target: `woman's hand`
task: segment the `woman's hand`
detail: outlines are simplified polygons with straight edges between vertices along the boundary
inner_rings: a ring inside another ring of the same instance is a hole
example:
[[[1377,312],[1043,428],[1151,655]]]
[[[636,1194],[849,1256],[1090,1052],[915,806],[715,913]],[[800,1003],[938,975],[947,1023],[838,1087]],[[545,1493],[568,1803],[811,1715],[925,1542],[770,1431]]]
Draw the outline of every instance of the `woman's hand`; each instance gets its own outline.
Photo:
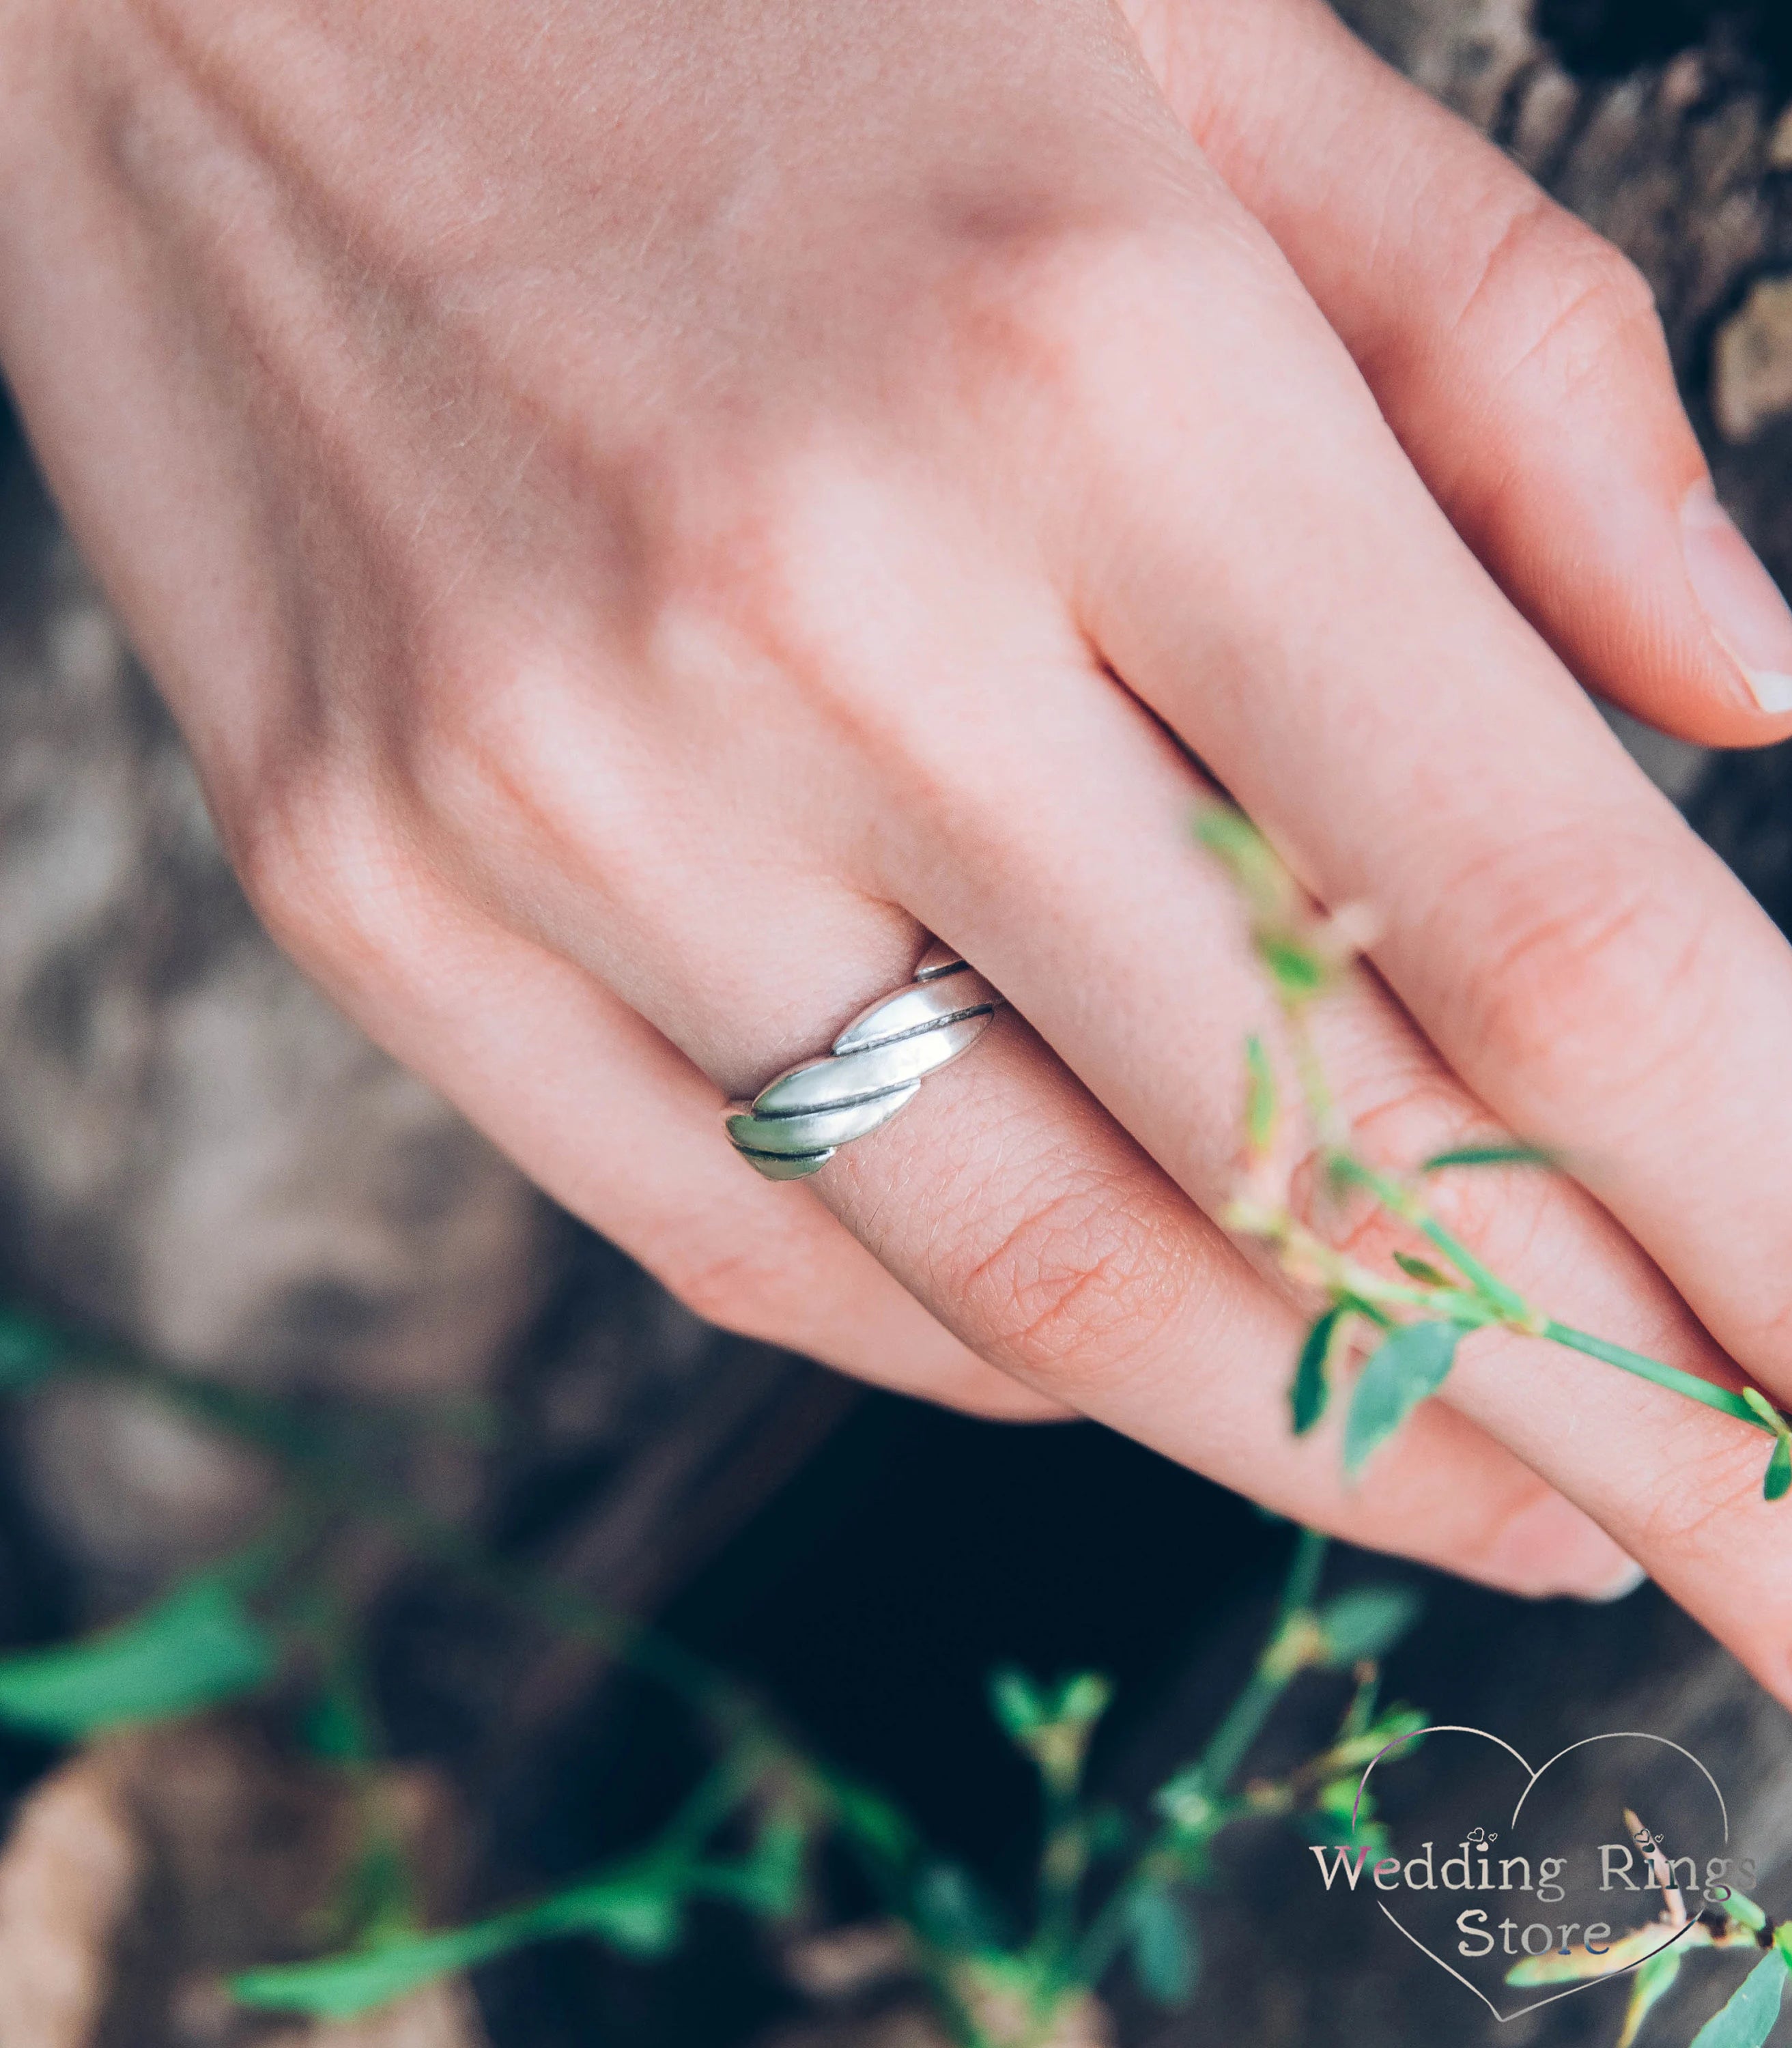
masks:
[[[376,1038],[436,1081],[543,1183],[708,1314],[881,1380],[996,1414],[1089,1414],[1306,1522],[1524,1589],[1600,1591],[1637,1557],[1783,1694],[1792,1693],[1792,1544],[1757,1495],[1759,1437],[1590,1363],[1490,1332],[1358,1491],[1284,1419],[1296,1309],[1210,1222],[1234,1177],[1240,1042],[1263,1006],[1224,883],[1187,846],[1198,758],[1274,837],[1318,896],[1379,908],[1379,975],[1326,1016],[1327,1050],[1369,1148],[1399,1162],[1495,1119],[1577,1161],[1584,1185],[1461,1176],[1456,1221],[1505,1275],[1561,1317],[1696,1368],[1746,1368],[1792,1398],[1792,956],[1743,893],[1628,763],[1573,677],[1693,737],[1746,744],[1792,731],[1792,620],[1711,500],[1641,281],[1484,145],[1378,67],[1313,0],[1140,0],[1131,28],[1097,0],[704,0],[367,7],[330,0],[4,0],[0,21],[0,353],[60,497],[190,734],[229,846],[272,928]],[[930,930],[962,952],[1013,1004],[972,1053],[804,1187],[767,1185],[727,1149],[718,1113],[907,976]]]

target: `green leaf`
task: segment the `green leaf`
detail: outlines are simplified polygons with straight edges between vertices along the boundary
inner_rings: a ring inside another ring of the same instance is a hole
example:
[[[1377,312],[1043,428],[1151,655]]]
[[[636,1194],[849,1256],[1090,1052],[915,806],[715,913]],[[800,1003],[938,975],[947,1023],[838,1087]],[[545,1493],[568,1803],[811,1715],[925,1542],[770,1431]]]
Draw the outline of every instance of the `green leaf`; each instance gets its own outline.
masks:
[[[1204,804],[1197,809],[1193,820],[1193,833],[1199,844],[1224,865],[1256,907],[1261,910],[1278,901],[1287,890],[1287,874],[1280,860],[1250,820],[1233,807],[1223,804]]]
[[[1792,1488],[1792,1427],[1786,1418],[1755,1387],[1747,1386],[1741,1390],[1741,1398],[1764,1426],[1775,1433],[1776,1441],[1763,1477],[1763,1495],[1770,1503],[1782,1499]]]
[[[1691,2048],[1763,2048],[1778,2018],[1788,1975],[1787,1963],[1776,1949],[1763,1957],[1720,2011],[1705,2024],[1693,2039]]]
[[[55,1738],[76,1739],[125,1725],[173,1718],[252,1692],[267,1682],[277,1666],[277,1650],[273,1638],[247,1612],[237,1592],[215,1575],[191,1579],[126,1623],[74,1643],[0,1658],[0,1719]]]
[[[1362,1849],[1371,1864],[1388,1852],[1392,1837],[1382,1822],[1359,1817],[1353,1826],[1348,1811],[1339,1813],[1314,1808],[1300,1817],[1298,1824],[1307,1839],[1321,1847]]]
[[[692,1889],[727,1899],[750,1912],[774,1921],[789,1917],[800,1901],[807,1859],[809,1830],[795,1813],[774,1814],[762,1828],[749,1857],[733,1864],[702,1864],[694,1872]]]
[[[1085,1838],[1092,1859],[1120,1854],[1130,1846],[1137,1834],[1134,1822],[1123,1808],[1105,1802],[1085,1808]]]
[[[1377,1349],[1364,1367],[1355,1387],[1345,1429],[1344,1462],[1348,1474],[1357,1476],[1375,1451],[1389,1440],[1419,1403],[1436,1392],[1449,1375],[1464,1332],[1458,1325],[1441,1321],[1428,1321],[1399,1326]]]
[[[840,1833],[885,1862],[905,1864],[917,1852],[919,1840],[911,1823],[889,1799],[844,1773],[831,1770],[822,1774]]]
[[[342,1687],[332,1685],[316,1701],[301,1724],[301,1740],[311,1755],[335,1764],[366,1762],[376,1752],[367,1716],[359,1701]]]
[[[1026,1674],[1013,1667],[1002,1667],[992,1673],[989,1681],[989,1699],[993,1714],[1004,1731],[1014,1740],[1024,1744],[1027,1738],[1054,1717],[1046,1692]]]
[[[1014,1742],[1026,1752],[1053,1786],[1068,1790],[1078,1778],[1093,1728],[1111,1699],[1112,1683],[1100,1673],[1076,1674],[1051,1684],[1034,1681],[1017,1670],[1003,1669],[992,1674],[989,1692],[995,1716]]]
[[[1436,1286],[1450,1285],[1448,1276],[1429,1262],[1397,1249],[1392,1255],[1394,1263],[1408,1276],[1425,1285]]]
[[[1728,1918],[1756,1933],[1764,1932],[1769,1925],[1766,1912],[1755,1901],[1733,1888],[1729,1898],[1723,1903],[1722,1910]]]
[[[0,1311],[0,1391],[19,1393],[29,1390],[52,1374],[71,1356],[72,1340],[48,1321],[17,1310]]]
[[[682,1899],[697,1873],[683,1864],[650,1860],[564,1888],[514,1917],[524,1925],[526,1939],[574,1934],[588,1934],[627,1955],[645,1957],[664,1954],[676,1945],[682,1930]]]
[[[409,1935],[417,1926],[413,1875],[401,1844],[382,1826],[373,1832],[336,1885],[329,1910],[329,1922],[343,1941],[366,1946],[386,1936]]]
[[[1678,1946],[1662,1949],[1643,1962],[1635,1973],[1623,2029],[1616,2048],[1634,2048],[1647,2013],[1673,1986],[1679,1975],[1682,1951]]]
[[[1253,1033],[1246,1043],[1247,1087],[1246,1129],[1250,1151],[1259,1155],[1268,1153],[1274,1142],[1277,1123],[1278,1101],[1275,1080],[1268,1053],[1261,1038]]]
[[[1309,947],[1284,934],[1266,932],[1258,934],[1256,944],[1259,955],[1283,995],[1301,1000],[1324,991],[1332,976],[1332,964]]]
[[[461,1971],[504,1953],[530,1937],[499,1919],[436,1934],[389,1941],[371,1949],[314,1961],[270,1966],[239,1973],[228,1980],[228,1988],[239,2003],[260,2008],[306,2012],[328,2019],[347,2019],[392,2001],[438,1977]]]
[[[1181,1903],[1167,1889],[1153,1885],[1135,1891],[1127,1904],[1128,1941],[1133,1967],[1141,1988],[1159,2005],[1175,2008],[1186,2003],[1193,1995],[1199,1972],[1199,1949],[1194,1924]]]
[[[1565,1983],[1585,1983],[1615,1978],[1658,1953],[1680,1953],[1662,1949],[1662,1927],[1658,1922],[1640,1926],[1611,1941],[1597,1956],[1578,1944],[1565,1955],[1556,1949],[1528,1956],[1505,1972],[1505,1981],[1514,1987],[1527,1988]]]
[[[1000,1915],[970,1874],[958,1864],[937,1860],[923,1869],[914,1888],[912,1906],[915,1918],[925,1936],[944,1949],[960,1955],[999,1954],[1004,1947]]]
[[[1755,1387],[1746,1385],[1740,1391],[1742,1398],[1765,1428],[1782,1437],[1792,1431],[1792,1423]]]
[[[1321,1421],[1328,1402],[1332,1367],[1347,1334],[1351,1309],[1341,1305],[1321,1315],[1308,1330],[1299,1355],[1290,1396],[1293,1431],[1297,1437],[1305,1433]]]
[[[239,1973],[229,1980],[229,1989],[239,2003],[262,2008],[302,2011],[332,2019],[345,2019],[385,2004],[435,1979],[466,1969],[539,1940],[572,1934],[590,1934],[626,1954],[643,1957],[664,1954],[681,1937],[682,1894],[691,1874],[684,1868],[650,1861],[575,1884],[531,1905],[460,1927],[431,1933],[385,1937],[361,1949],[309,1962],[270,1966]]]
[[[1100,1672],[1078,1673],[1061,1681],[1052,1705],[1051,1718],[1057,1722],[1067,1722],[1079,1727],[1088,1726],[1099,1720],[1112,1700],[1112,1681]]]
[[[1369,1586],[1347,1592],[1330,1600],[1318,1611],[1317,1619],[1327,1644],[1326,1662],[1334,1668],[1347,1668],[1361,1661],[1379,1659],[1415,1624],[1423,1606],[1422,1598],[1411,1589],[1394,1586]]]
[[[1452,1168],[1523,1165],[1552,1168],[1557,1164],[1551,1154],[1534,1146],[1515,1142],[1464,1146],[1449,1149],[1431,1156],[1423,1162],[1421,1170],[1427,1173]]]

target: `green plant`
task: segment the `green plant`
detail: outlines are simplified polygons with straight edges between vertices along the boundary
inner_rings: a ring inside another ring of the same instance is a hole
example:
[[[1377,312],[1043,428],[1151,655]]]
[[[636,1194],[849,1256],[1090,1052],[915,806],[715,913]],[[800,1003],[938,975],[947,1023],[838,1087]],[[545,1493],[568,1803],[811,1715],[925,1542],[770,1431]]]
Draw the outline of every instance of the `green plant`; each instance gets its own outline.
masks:
[[[1250,1165],[1246,1184],[1225,1212],[1228,1228],[1266,1244],[1295,1284],[1322,1298],[1297,1359],[1289,1401],[1295,1433],[1310,1430],[1325,1414],[1348,1356],[1360,1346],[1367,1353],[1352,1390],[1343,1434],[1345,1467],[1356,1476],[1421,1403],[1445,1384],[1464,1341],[1486,1328],[1499,1328],[1590,1356],[1761,1430],[1775,1440],[1763,1476],[1763,1496],[1776,1501],[1792,1489],[1792,1422],[1755,1387],[1733,1390],[1569,1325],[1532,1305],[1440,1221],[1421,1190],[1427,1178],[1449,1171],[1518,1166],[1550,1169],[1550,1157],[1534,1146],[1504,1139],[1456,1146],[1427,1158],[1408,1175],[1387,1170],[1364,1158],[1337,1107],[1315,1045],[1310,1013],[1351,972],[1369,924],[1360,911],[1320,915],[1256,828],[1230,807],[1212,804],[1197,813],[1196,836],[1230,873],[1247,906],[1251,943],[1278,1003],[1285,1048],[1322,1189],[1331,1197],[1363,1197],[1409,1234],[1411,1245],[1391,1255],[1397,1273],[1381,1273],[1340,1251],[1296,1213],[1276,1162],[1284,1108],[1276,1061],[1262,1038],[1248,1041],[1244,1125]]]
[[[1089,1798],[1084,1782],[1089,1747],[1111,1693],[1094,1673],[1046,1683],[1010,1670],[991,1678],[991,1711],[1038,1775],[1043,1817],[1033,1899],[1018,1933],[977,1877],[932,1851],[894,1805],[810,1752],[751,1692],[661,1636],[499,1560],[392,1491],[384,1452],[405,1422],[390,1412],[324,1422],[259,1398],[247,1399],[23,1315],[0,1315],[0,1359],[29,1357],[19,1391],[61,1374],[95,1374],[140,1387],[271,1454],[285,1498],[266,1534],[234,1557],[178,1583],[130,1621],[73,1643],[0,1658],[0,1720],[72,1741],[200,1711],[280,1685],[308,1694],[305,1740],[362,1788],[363,1844],[337,1903],[335,1953],[242,1972],[231,1988],[243,2003],[339,2019],[371,2009],[432,1980],[542,1940],[584,1935],[635,1958],[666,1956],[681,1942],[693,1905],[718,1900],[771,1923],[789,1922],[811,1900],[829,1845],[851,1857],[891,1921],[946,2032],[964,2048],[1045,2048],[1115,1968],[1128,1967],[1148,1996],[1173,2007],[1193,1994],[1200,1960],[1193,1900],[1212,1880],[1214,1844],[1235,1823],[1266,1817],[1294,1821],[1315,1841],[1380,1850],[1384,1837],[1356,1781],[1369,1759],[1411,1738],[1422,1716],[1378,1705],[1378,1659],[1416,1619],[1416,1598],[1398,1587],[1362,1587],[1321,1600],[1325,1539],[1301,1532],[1270,1627],[1243,1687],[1201,1753],[1159,1788],[1142,1821]],[[630,1855],[537,1898],[447,1929],[418,1924],[413,1887],[378,1799],[378,1732],[351,1624],[328,1581],[328,1542],[347,1519],[370,1520],[488,1592],[602,1643],[675,1693],[711,1732],[716,1760],[658,1834]],[[1282,1778],[1239,1782],[1258,1736],[1289,1688],[1308,1673],[1350,1674],[1349,1702],[1330,1742]]]
[[[64,1741],[194,1713],[274,1687],[308,1694],[305,1739],[355,1786],[363,1837],[333,1914],[334,1953],[241,1973],[231,1987],[245,2004],[342,2019],[382,2004],[428,1981],[539,1941],[580,1935],[637,1958],[674,1951],[700,1902],[722,1902],[773,1924],[793,1922],[812,1903],[829,1848],[851,1857],[892,1922],[947,2034],[963,2048],[1051,2048],[1117,1968],[1166,2007],[1189,2000],[1200,1972],[1196,1899],[1216,1879],[1215,1844],[1235,1824],[1265,1818],[1293,1822],[1313,1842],[1380,1856],[1388,1844],[1361,1781],[1369,1762],[1418,1740],[1424,1716],[1379,1701],[1379,1660],[1415,1620],[1414,1596],[1398,1587],[1362,1587],[1321,1600],[1325,1540],[1301,1532],[1271,1625],[1240,1690],[1200,1752],[1157,1790],[1147,1817],[1127,1816],[1088,1795],[1084,1770],[1111,1688],[1095,1673],[1045,1682],[1010,1670],[991,1678],[991,1709],[1038,1776],[1042,1818],[1033,1896],[1017,1927],[973,1875],[933,1852],[895,1805],[813,1753],[753,1690],[657,1633],[497,1556],[393,1487],[394,1452],[428,1430],[479,1429],[482,1418],[361,1405],[319,1412],[197,1379],[19,1310],[0,1310],[0,1391],[26,1396],[54,1378],[81,1374],[130,1385],[264,1453],[278,1480],[279,1505],[265,1533],[235,1556],[179,1582],[133,1619],[77,1643],[0,1658],[0,1720]],[[411,1878],[379,1800],[380,1735],[353,1618],[333,1587],[332,1543],[367,1524],[464,1584],[611,1652],[673,1693],[709,1734],[712,1766],[657,1835],[632,1854],[537,1898],[447,1929],[420,1925]],[[1289,1397],[1297,1433],[1322,1418],[1352,1350],[1367,1343],[1344,1422],[1345,1462],[1356,1472],[1445,1379],[1465,1339],[1498,1326],[1590,1354],[1771,1434],[1767,1497],[1792,1491],[1792,1424],[1754,1387],[1731,1391],[1539,1313],[1441,1223],[1419,1192],[1425,1177],[1449,1170],[1550,1162],[1533,1147],[1500,1141],[1453,1147],[1403,1178],[1363,1159],[1336,1107],[1314,1046],[1309,1012],[1352,968],[1361,920],[1317,916],[1262,838],[1235,813],[1212,807],[1197,828],[1243,890],[1326,1189],[1366,1197],[1411,1235],[1386,1274],[1340,1252],[1298,1216],[1274,1175],[1285,1095],[1266,1043],[1249,1042],[1245,1123],[1251,1173],[1226,1220],[1269,1246],[1291,1278],[1322,1297],[1300,1349]],[[1776,2021],[1792,1959],[1792,1937],[1739,1893],[1693,1919],[1663,1883],[1670,1949],[1658,1922],[1593,1958],[1573,1952],[1519,1964],[1511,1981],[1540,1984],[1611,1973],[1616,1957],[1640,1955],[1619,2048],[1628,2048],[1693,1948],[1750,1950],[1756,1965],[1693,2048],[1759,2048]],[[1350,1674],[1349,1703],[1325,1746],[1277,1779],[1243,1778],[1252,1751],[1289,1688],[1307,1674]]]
[[[1686,1956],[1697,1950],[1740,1950],[1755,1958],[1752,1968],[1725,2004],[1698,2031],[1691,2048],[1762,2048],[1776,2025],[1792,1966],[1792,1925],[1776,1927],[1755,1902],[1732,1888],[1726,1899],[1693,1917],[1658,1846],[1647,1851],[1664,1903],[1659,1918],[1614,1942],[1602,1955],[1591,1956],[1583,1946],[1522,1961],[1507,1973],[1507,1982],[1516,1987],[1563,1985],[1602,1979],[1620,1969],[1634,1967],[1630,1998],[1616,2048],[1634,2048],[1650,2011],[1678,1981]],[[1640,1844],[1651,1841],[1634,1813],[1625,1810],[1627,1832]]]

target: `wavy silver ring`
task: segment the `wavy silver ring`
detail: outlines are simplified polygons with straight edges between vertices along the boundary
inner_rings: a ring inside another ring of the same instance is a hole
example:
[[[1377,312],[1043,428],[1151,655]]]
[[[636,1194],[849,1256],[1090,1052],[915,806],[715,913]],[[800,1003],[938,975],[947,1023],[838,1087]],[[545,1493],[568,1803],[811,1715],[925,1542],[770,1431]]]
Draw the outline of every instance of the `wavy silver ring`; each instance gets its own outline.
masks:
[[[912,983],[863,1010],[836,1038],[828,1055],[792,1067],[770,1082],[749,1104],[735,1104],[726,1118],[729,1140],[762,1175],[779,1181],[805,1177],[818,1169],[840,1146],[881,1127],[914,1098],[924,1078],[959,1058],[976,1042],[1005,999],[948,948],[937,942],[919,962]]]

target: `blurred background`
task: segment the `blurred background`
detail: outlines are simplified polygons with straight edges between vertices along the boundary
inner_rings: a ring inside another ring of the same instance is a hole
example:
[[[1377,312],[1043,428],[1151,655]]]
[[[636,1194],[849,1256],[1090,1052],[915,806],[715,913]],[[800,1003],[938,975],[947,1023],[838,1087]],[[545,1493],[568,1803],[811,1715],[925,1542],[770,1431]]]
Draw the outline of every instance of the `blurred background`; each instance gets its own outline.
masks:
[[[504,1573],[654,1621],[666,1639],[748,1681],[816,1751],[884,1789],[933,1843],[1014,1906],[1030,1879],[1038,1823],[1036,1781],[985,1701],[993,1666],[1108,1674],[1117,1693],[1092,1755],[1098,1793],[1133,1809],[1208,1738],[1255,1654],[1294,1533],[1147,1453],[1088,1428],[1002,1429],[857,1391],[800,1360],[708,1330],[529,1189],[440,1101],[359,1039],[260,934],[219,857],[179,743],[58,526],[10,418],[0,439],[0,1298],[56,1331],[76,1332],[103,1369],[48,1375],[0,1409],[0,1647],[29,1651],[135,1612],[263,1525],[277,1484],[270,1429],[324,1448],[476,1551],[490,1584],[436,1546],[343,1509],[321,1533],[335,1596],[355,1620],[357,1689],[432,1918],[452,1922],[546,1892],[648,1838],[705,1763],[704,1730],[595,1634],[494,1592]],[[228,2048],[250,2042],[545,2048],[586,2043],[921,2048],[945,2039],[854,1871],[826,1864],[797,1926],[700,1903],[673,1953],[647,1959],[589,1939],[526,1945],[361,2020],[250,2012],[219,1989],[220,1972],[329,1949],[356,1777],[327,1743],[297,1741],[281,1687],[246,1705],[90,1745],[0,1732],[0,2042],[6,2048]],[[1723,496],[1792,588],[1792,19],[1783,0],[1340,0],[1341,11],[1390,58],[1491,134],[1648,273]],[[1652,1589],[1611,1608],[1522,1606],[1367,1559],[1344,1558],[1327,1582],[1414,1587],[1426,1611],[1388,1659],[1392,1688],[1437,1720],[1488,1725],[1538,1756],[1596,1728],[1644,1726],[1687,1743],[1721,1776],[1765,1905],[1792,1909],[1792,1727]],[[1623,2001],[1600,1991],[1498,2028],[1371,1914],[1317,1911],[1305,1848],[1266,1825],[1228,1837],[1220,1881],[1197,1910],[1202,1968],[1180,2012],[1117,1972],[1074,2038],[1177,2043],[1615,2042]],[[1784,925],[1792,919],[1792,764],[1785,754],[1720,759],[1631,730],[1632,750]],[[1295,1758],[1328,1740],[1349,1685],[1316,1678],[1272,1725],[1271,1748]],[[1730,1982],[1691,1971],[1650,2021],[1652,2040],[1685,2042]],[[1389,1791],[1396,1834],[1440,1790],[1422,1754]]]

